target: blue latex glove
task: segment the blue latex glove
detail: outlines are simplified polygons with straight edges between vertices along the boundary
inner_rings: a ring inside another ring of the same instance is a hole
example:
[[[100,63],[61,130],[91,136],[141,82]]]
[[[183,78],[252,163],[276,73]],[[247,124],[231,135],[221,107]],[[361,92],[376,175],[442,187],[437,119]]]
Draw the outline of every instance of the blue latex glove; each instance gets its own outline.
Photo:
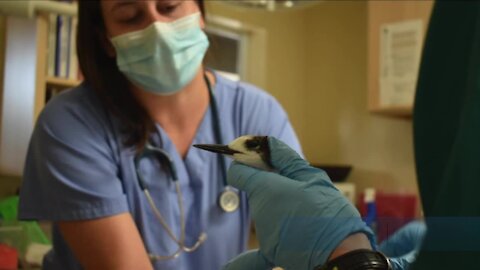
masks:
[[[417,256],[418,252],[418,250],[414,250],[409,253],[400,257],[398,257],[390,258],[390,262],[393,270],[408,270],[410,266],[415,260]]]
[[[419,249],[423,241],[427,229],[425,223],[421,221],[413,221],[398,229],[394,234],[389,237],[379,245],[379,250],[386,255],[392,257],[396,257],[405,255],[415,250]]]
[[[420,221],[413,221],[402,227],[391,236],[379,245],[379,250],[387,256],[391,257],[391,262],[394,270],[407,270],[414,261],[420,248],[427,230],[425,223]]]
[[[348,236],[354,233],[363,232],[368,236],[373,246],[375,241],[371,231],[362,220],[356,208],[334,187],[326,173],[322,170],[312,167],[294,151],[282,142],[269,136],[269,144],[272,164],[278,173],[262,171],[234,162],[228,172],[227,180],[229,184],[247,193],[252,215],[256,226],[257,235],[260,245],[260,251],[250,251],[232,260],[225,268],[229,270],[244,270],[267,269],[273,266],[279,266],[286,269],[305,270],[311,270],[316,266],[324,264],[334,249]]]

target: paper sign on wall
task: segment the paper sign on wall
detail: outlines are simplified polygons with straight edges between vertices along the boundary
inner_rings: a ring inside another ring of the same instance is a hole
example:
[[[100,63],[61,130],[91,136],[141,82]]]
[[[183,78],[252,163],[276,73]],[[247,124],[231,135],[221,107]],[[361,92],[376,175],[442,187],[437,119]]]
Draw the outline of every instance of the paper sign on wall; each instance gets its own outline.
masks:
[[[380,106],[409,106],[413,104],[420,63],[423,40],[423,22],[420,20],[411,20],[397,23],[385,24],[381,26],[380,33],[380,70],[379,74],[380,98]]]

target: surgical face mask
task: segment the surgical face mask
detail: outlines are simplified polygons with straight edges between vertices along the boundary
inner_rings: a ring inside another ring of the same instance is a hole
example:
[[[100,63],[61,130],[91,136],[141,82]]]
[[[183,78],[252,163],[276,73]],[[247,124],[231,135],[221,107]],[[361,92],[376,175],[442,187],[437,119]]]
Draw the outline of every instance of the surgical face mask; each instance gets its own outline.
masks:
[[[117,64],[121,72],[123,72],[131,82],[147,91],[160,95],[170,95],[176,93],[192,81],[199,69],[209,44],[207,37],[201,28],[200,23],[200,13],[196,13],[168,23],[156,22],[146,28],[141,30],[120,35],[112,38],[111,41],[116,50]]]

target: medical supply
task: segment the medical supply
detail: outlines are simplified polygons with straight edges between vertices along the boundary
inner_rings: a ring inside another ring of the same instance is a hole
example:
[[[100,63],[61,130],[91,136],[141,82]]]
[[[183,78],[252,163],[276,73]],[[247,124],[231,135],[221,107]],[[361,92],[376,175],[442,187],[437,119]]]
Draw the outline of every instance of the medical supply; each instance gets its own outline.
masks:
[[[147,198],[149,204],[154,212],[155,216],[172,240],[177,243],[178,249],[173,254],[164,256],[162,255],[149,254],[150,260],[164,260],[176,258],[183,252],[193,252],[206,240],[207,236],[205,232],[202,232],[199,236],[195,244],[189,247],[186,246],[184,242],[185,238],[185,221],[182,195],[178,181],[177,173],[173,162],[167,153],[163,149],[154,147],[148,144],[147,144],[141,154],[136,156],[135,161],[135,165],[139,184]],[[150,157],[151,156],[155,156],[164,164],[166,164],[169,169],[172,180],[175,184],[175,186],[180,213],[180,218],[181,234],[179,240],[174,234],[172,230],[167,223],[156,206],[151,196],[145,181],[139,168],[139,164],[142,159]]]
[[[418,208],[418,195],[412,193],[398,192],[382,192],[381,190],[375,189],[374,199],[369,193],[368,188],[360,195],[357,206],[362,216],[369,226],[375,227],[374,230],[377,238],[377,242],[381,242],[390,237],[392,233],[413,220],[419,215],[417,214]]]
[[[250,166],[269,171],[273,169],[270,159],[270,151],[268,143],[268,136],[256,136],[246,135],[237,138],[227,145],[215,144],[197,144],[193,146],[204,150],[228,156],[239,162]]]
[[[33,242],[33,243],[29,244],[27,247],[25,254],[25,260],[29,265],[40,266],[42,265],[43,259],[46,254],[52,249],[51,245],[42,244]]]
[[[183,198],[179,183],[177,171],[173,160],[167,152],[161,148],[151,145],[149,142],[144,148],[142,152],[136,155],[134,162],[138,181],[140,186],[148,200],[150,206],[154,212],[155,216],[168,235],[178,246],[177,250],[173,254],[165,255],[149,254],[150,260],[164,260],[176,258],[183,252],[192,252],[199,248],[202,243],[207,239],[207,234],[202,231],[193,245],[189,247],[185,245],[185,211],[183,205]],[[148,188],[147,182],[143,176],[140,167],[140,163],[143,159],[147,159],[151,157],[157,158],[161,164],[165,165],[169,172],[171,179],[175,185],[175,187],[180,214],[180,237],[178,238],[174,235],[173,231],[167,223],[154,202]],[[218,158],[222,172],[224,189],[218,197],[219,206],[226,212],[232,212],[238,209],[240,202],[238,194],[229,187],[226,182],[225,162],[220,155]],[[221,130],[218,124],[219,120],[217,104],[214,98],[210,82],[206,76],[204,76],[208,88],[211,108],[213,113],[213,118],[214,126],[214,132],[216,141],[221,143]]]
[[[367,210],[366,215],[364,219],[366,224],[370,227],[375,234],[377,233],[377,208],[375,199],[376,193],[374,188],[366,188],[365,191],[364,199],[366,206]]]
[[[36,221],[19,221],[17,214],[19,198],[18,196],[11,196],[0,200],[0,243],[3,254],[0,254],[0,269],[16,269],[17,263],[33,265],[41,265],[43,256],[52,246],[49,240]],[[32,250],[29,249],[33,246],[43,246],[43,249],[36,252],[39,259],[32,261],[30,255]],[[4,265],[5,261],[12,256],[16,256],[15,268],[8,268]],[[15,252],[9,250],[13,248]],[[2,256],[4,256],[4,260],[2,262]]]
[[[18,266],[18,251],[14,248],[8,245],[0,243],[0,269],[5,270],[16,270]]]
[[[135,84],[150,92],[160,95],[170,95],[175,93],[182,89],[192,80],[199,69],[209,44],[207,36],[201,28],[200,23],[201,16],[200,13],[195,13],[171,22],[156,22],[144,29],[137,31],[128,33],[111,38],[111,41],[116,50],[117,64],[120,70]]]

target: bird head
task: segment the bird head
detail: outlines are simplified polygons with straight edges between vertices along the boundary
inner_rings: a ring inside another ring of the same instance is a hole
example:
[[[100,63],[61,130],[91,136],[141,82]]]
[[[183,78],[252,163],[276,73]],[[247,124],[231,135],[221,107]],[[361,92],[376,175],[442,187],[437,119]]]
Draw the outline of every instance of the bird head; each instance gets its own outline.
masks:
[[[192,145],[195,147],[212,152],[226,155],[243,164],[265,170],[272,170],[272,167],[270,159],[270,151],[267,136],[258,136],[246,135],[237,138],[227,145],[211,144],[202,144]]]

